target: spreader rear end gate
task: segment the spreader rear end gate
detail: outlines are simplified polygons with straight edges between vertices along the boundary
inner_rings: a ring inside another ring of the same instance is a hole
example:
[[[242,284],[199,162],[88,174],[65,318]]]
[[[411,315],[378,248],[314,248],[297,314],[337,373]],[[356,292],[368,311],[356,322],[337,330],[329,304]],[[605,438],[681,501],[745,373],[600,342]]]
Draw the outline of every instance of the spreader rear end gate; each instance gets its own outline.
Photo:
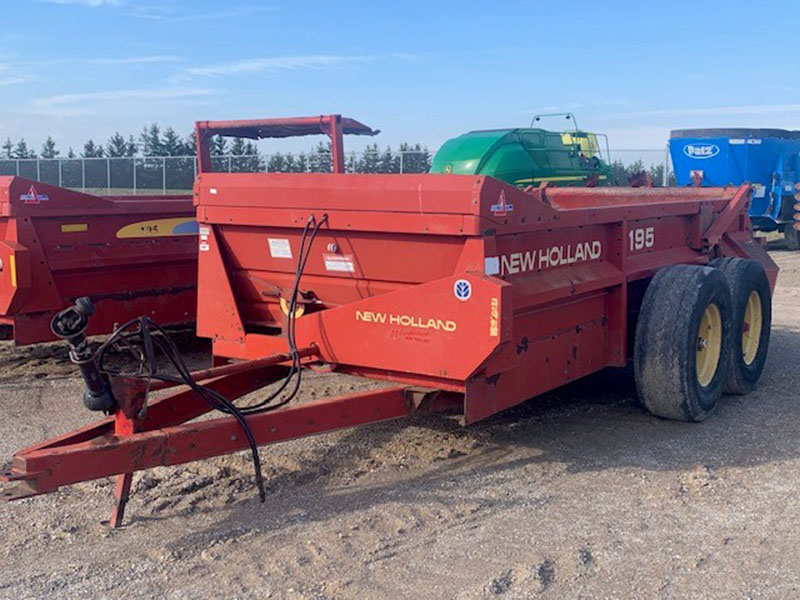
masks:
[[[766,358],[777,267],[753,238],[747,213],[751,187],[654,189],[514,187],[490,177],[452,174],[400,175],[348,175],[337,160],[326,174],[214,173],[207,149],[214,134],[253,138],[322,133],[330,135],[334,157],[342,157],[342,134],[370,134],[374,131],[355,120],[331,117],[197,123],[200,170],[195,186],[199,239],[197,331],[211,339],[216,362],[224,365],[190,374],[168,334],[150,318],[133,319],[116,331],[115,342],[135,347],[139,362],[126,371],[110,371],[102,359],[104,347],[87,349],[81,337],[59,330],[71,345],[91,393],[87,405],[110,414],[99,423],[18,452],[3,479],[14,484],[3,492],[10,499],[51,492],[66,484],[118,475],[113,525],[121,523],[133,472],[157,466],[174,465],[250,448],[260,488],[258,446],[423,411],[455,411],[467,425],[603,368],[633,363],[638,392],[646,408],[661,417],[700,422],[712,414],[724,391],[744,394],[758,382]],[[306,367],[324,363],[334,371],[390,382],[389,388],[303,403],[294,399]],[[224,414],[220,418],[192,422],[212,409]],[[160,372],[157,354],[165,355],[172,368]],[[63,313],[75,327],[84,325],[73,313]]]

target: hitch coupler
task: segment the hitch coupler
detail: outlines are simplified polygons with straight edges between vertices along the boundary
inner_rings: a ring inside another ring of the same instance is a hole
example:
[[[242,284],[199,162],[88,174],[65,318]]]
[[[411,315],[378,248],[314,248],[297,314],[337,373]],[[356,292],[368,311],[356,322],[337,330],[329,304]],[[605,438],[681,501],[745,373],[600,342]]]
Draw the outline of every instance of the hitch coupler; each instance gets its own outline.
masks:
[[[95,311],[95,307],[88,297],[77,298],[75,305],[61,311],[54,316],[51,322],[51,330],[58,337],[67,341],[70,347],[69,356],[71,361],[79,367],[86,386],[83,398],[84,403],[89,410],[109,413],[116,403],[106,376],[100,370],[94,358],[93,352],[86,338],[86,331],[91,317]]]

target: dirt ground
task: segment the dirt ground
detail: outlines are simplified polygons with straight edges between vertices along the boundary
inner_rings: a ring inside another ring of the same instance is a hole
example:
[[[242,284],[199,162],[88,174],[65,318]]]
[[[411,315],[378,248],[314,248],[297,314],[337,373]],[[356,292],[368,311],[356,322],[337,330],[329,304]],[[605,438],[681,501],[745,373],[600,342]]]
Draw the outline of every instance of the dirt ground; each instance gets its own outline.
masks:
[[[637,405],[630,371],[607,371],[531,401],[468,429],[441,415],[370,426],[264,448],[262,460],[269,488],[266,504],[258,503],[247,453],[136,475],[126,526],[114,532],[101,523],[111,509],[111,481],[80,484],[51,495],[0,506],[0,598],[359,598],[790,598],[800,596],[800,497],[800,414],[794,358],[800,356],[800,253],[771,252],[782,269],[774,301],[774,321],[770,356],[759,388],[747,397],[726,397],[716,415],[702,425],[656,420]],[[0,464],[18,448],[89,422],[93,417],[82,408],[79,384],[60,344],[23,349],[0,348]],[[361,389],[371,383],[340,376],[314,375],[303,388],[303,398]],[[192,348],[195,364],[203,362],[203,348]]]

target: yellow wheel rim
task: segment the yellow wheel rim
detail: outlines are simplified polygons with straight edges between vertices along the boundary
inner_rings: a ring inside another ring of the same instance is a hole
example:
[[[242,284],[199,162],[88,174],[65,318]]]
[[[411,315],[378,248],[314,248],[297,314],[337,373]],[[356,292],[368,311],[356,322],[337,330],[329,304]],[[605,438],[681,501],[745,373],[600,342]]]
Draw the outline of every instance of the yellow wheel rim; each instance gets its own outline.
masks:
[[[762,307],[760,296],[756,291],[752,291],[749,296],[745,309],[743,321],[742,344],[742,352],[744,361],[746,365],[752,364],[758,351],[759,347],[763,324]]]
[[[696,372],[698,381],[702,387],[710,384],[717,370],[721,353],[723,328],[720,310],[717,305],[712,303],[707,307],[702,316],[697,336],[696,363]]]

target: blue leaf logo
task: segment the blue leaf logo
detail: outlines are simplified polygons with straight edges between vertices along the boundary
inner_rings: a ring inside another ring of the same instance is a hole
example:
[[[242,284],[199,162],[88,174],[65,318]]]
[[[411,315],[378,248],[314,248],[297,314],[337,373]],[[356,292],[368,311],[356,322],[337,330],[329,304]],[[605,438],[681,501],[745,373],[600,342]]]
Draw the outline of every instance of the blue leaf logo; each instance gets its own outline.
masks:
[[[464,279],[460,279],[455,282],[454,287],[454,294],[456,298],[462,301],[466,301],[471,297],[472,291],[470,282]]]

